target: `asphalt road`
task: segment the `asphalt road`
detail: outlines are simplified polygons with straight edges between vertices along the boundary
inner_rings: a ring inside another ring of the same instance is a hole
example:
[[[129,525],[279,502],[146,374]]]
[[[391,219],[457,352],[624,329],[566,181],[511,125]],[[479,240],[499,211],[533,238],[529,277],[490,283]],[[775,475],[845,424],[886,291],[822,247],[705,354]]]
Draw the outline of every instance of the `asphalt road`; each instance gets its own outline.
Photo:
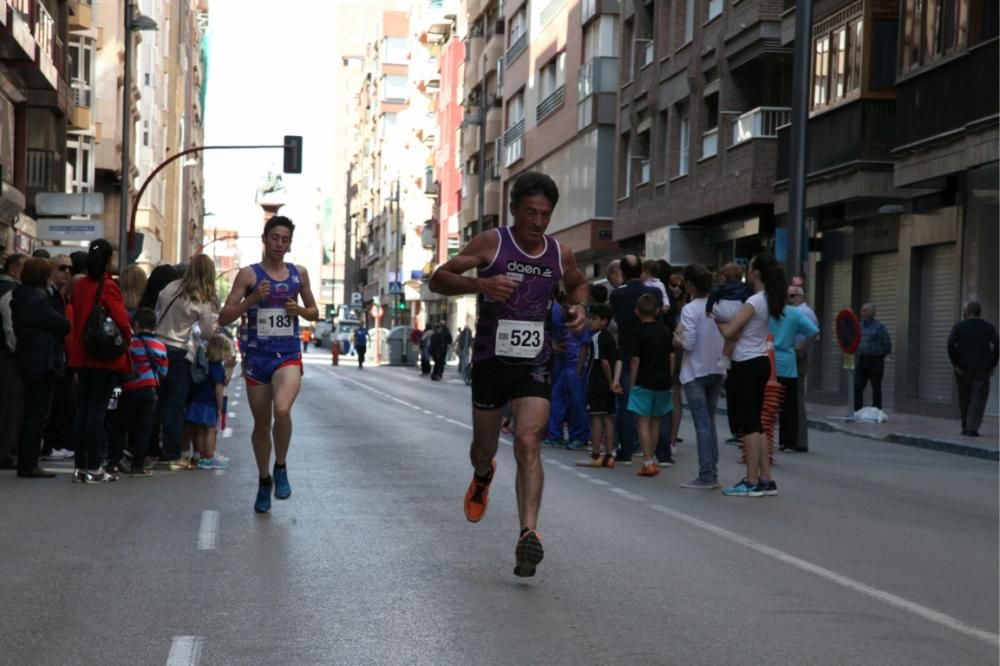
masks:
[[[546,487],[540,526],[547,553],[535,579],[512,576],[517,525],[512,452],[505,437],[486,519],[467,524],[460,505],[469,475],[469,391],[453,375],[433,384],[411,369],[330,367],[327,354],[310,353],[298,403],[289,472],[295,493],[265,516],[254,515],[255,471],[249,445],[250,419],[243,391],[231,386],[232,426],[219,449],[233,461],[229,470],[165,473],[103,486],[71,485],[68,472],[53,480],[20,480],[8,471],[0,479],[3,533],[0,550],[0,664],[847,664],[998,664],[998,466],[994,463],[829,433],[811,432],[811,454],[781,455],[775,473],[782,495],[749,500],[678,487],[696,473],[693,429],[685,419],[677,466],[652,479],[638,478],[635,466],[594,471],[576,466],[580,453],[545,448]],[[734,483],[741,476],[735,448],[722,447],[721,480]]]

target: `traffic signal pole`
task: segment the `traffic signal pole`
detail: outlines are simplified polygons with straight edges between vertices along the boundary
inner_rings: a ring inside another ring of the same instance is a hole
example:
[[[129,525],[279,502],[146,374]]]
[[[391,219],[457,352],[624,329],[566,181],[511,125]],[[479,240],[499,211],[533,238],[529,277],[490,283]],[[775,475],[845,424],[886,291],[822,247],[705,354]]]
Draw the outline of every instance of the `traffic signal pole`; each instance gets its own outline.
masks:
[[[124,226],[120,231],[122,236],[119,240],[119,252],[123,255],[122,249],[127,247],[127,252],[131,252],[134,248],[135,229],[138,207],[144,193],[156,175],[162,171],[165,167],[184,156],[210,150],[282,149],[286,151],[284,164],[286,173],[301,173],[302,142],[301,137],[285,137],[286,144],[197,146],[180,151],[165,160],[154,168],[143,182],[132,202],[130,211],[127,237],[126,239]]]
[[[806,205],[807,133],[812,44],[812,20],[813,0],[797,0],[795,4],[796,10],[795,37],[793,57],[793,82],[789,156],[789,200],[788,204],[786,269],[789,281],[795,276],[804,274],[802,251],[804,232],[804,218]]]

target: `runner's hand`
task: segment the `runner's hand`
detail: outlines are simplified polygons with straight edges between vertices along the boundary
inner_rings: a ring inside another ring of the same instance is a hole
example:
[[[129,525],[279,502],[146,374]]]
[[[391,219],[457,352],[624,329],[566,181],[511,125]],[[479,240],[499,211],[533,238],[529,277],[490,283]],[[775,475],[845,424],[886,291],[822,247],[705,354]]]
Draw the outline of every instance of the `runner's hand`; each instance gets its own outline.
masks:
[[[305,309],[299,305],[296,299],[288,298],[285,306],[286,312],[290,315],[301,316]]]
[[[582,305],[576,304],[568,307],[567,312],[570,316],[566,323],[566,327],[573,333],[579,333],[584,330],[586,322],[586,308]]]
[[[496,275],[485,278],[479,278],[479,283],[480,291],[489,298],[494,301],[501,302],[506,301],[512,294],[516,288],[518,283],[514,280],[505,275]]]
[[[260,282],[255,290],[250,294],[250,299],[254,304],[258,304],[269,297],[271,286],[269,281],[264,280]]]

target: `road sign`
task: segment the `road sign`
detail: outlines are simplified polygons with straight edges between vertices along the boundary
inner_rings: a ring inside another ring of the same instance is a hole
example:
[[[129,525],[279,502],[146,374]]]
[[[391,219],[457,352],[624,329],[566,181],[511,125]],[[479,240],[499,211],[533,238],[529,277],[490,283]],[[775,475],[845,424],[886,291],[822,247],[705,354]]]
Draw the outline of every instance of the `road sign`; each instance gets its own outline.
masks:
[[[104,214],[104,197],[102,193],[41,193],[36,194],[35,206],[37,215],[79,216]]]
[[[843,309],[837,314],[835,325],[837,340],[838,345],[845,354],[852,354],[856,352],[860,344],[861,338],[861,328],[859,320],[852,310],[848,309]]]
[[[374,319],[379,320],[382,318],[384,310],[380,305],[374,305],[370,307],[369,313]]]
[[[94,220],[83,218],[42,218],[37,221],[37,236],[40,240],[79,241],[89,241],[99,238],[103,235],[103,220]]]
[[[352,292],[351,297],[351,305],[356,306],[361,305],[363,301],[362,292]]]
[[[388,283],[388,291],[390,295],[398,295],[403,293],[402,283],[394,281]]]

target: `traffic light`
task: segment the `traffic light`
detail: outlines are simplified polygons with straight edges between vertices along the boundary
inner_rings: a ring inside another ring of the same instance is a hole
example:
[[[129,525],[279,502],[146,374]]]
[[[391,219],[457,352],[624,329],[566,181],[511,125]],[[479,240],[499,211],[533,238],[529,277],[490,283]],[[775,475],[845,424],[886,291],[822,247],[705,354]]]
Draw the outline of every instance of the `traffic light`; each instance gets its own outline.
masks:
[[[405,299],[405,295],[399,294],[398,298],[397,309],[400,310],[406,310],[407,306]]]
[[[302,152],[303,138],[300,136],[285,135],[283,143],[284,149],[283,172],[287,174],[300,174],[302,171]]]

